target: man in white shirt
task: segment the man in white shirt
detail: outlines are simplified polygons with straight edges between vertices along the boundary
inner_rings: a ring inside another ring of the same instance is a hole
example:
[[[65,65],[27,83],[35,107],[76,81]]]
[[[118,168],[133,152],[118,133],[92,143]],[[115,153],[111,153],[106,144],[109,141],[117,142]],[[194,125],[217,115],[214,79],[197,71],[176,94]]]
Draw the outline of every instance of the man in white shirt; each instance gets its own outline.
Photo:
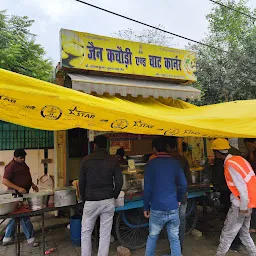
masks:
[[[228,251],[236,235],[238,234],[243,244],[246,248],[249,256],[256,256],[256,247],[250,235],[249,230],[252,210],[256,205],[256,177],[249,163],[243,158],[239,156],[233,156],[227,153],[230,148],[229,141],[223,139],[215,139],[212,144],[212,148],[214,151],[215,157],[224,160],[224,169],[226,181],[231,193],[230,199],[231,203],[231,206],[227,215],[221,235],[219,247],[218,247],[216,256],[224,256]]]

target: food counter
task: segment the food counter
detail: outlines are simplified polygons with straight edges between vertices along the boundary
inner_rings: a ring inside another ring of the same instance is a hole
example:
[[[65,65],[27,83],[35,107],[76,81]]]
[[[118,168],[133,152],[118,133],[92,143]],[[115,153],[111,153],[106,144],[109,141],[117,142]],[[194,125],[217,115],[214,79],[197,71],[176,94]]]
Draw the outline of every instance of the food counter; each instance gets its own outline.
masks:
[[[143,196],[144,184],[144,172],[146,163],[142,161],[134,161],[134,158],[143,157],[141,156],[134,156],[128,160],[130,164],[126,165],[121,165],[121,168],[123,176],[123,185],[122,189],[125,193],[125,203],[135,201],[141,200]],[[209,190],[210,185],[209,184],[209,179],[205,178],[204,171],[204,166],[190,168],[192,177],[192,183],[194,184],[189,185],[188,189],[190,198],[194,198],[197,195],[205,195],[205,190]],[[129,161],[132,160],[132,162]]]

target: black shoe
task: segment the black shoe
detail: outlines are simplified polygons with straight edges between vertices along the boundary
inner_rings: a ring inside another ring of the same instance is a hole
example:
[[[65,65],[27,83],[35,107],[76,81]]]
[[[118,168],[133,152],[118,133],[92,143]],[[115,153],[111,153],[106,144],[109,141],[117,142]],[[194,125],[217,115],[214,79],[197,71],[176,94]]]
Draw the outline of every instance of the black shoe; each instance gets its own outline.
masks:
[[[230,248],[230,250],[237,252],[243,252],[244,250],[243,245],[232,244]]]

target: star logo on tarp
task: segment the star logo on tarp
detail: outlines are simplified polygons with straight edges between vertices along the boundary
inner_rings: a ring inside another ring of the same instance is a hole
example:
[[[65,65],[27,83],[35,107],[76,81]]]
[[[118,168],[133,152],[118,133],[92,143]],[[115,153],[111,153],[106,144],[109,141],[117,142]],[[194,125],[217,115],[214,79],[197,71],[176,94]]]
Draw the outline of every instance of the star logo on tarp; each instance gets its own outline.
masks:
[[[76,105],[73,109],[69,109],[69,114],[72,115],[79,117],[90,118],[92,119],[95,118],[95,114],[88,112],[78,110],[77,106]]]
[[[138,121],[134,121],[134,127],[145,128],[151,129],[155,126],[154,125],[146,123],[140,120]]]
[[[0,100],[5,101],[12,103],[14,103],[15,104],[17,100],[13,98],[7,97],[9,96],[0,95]]]

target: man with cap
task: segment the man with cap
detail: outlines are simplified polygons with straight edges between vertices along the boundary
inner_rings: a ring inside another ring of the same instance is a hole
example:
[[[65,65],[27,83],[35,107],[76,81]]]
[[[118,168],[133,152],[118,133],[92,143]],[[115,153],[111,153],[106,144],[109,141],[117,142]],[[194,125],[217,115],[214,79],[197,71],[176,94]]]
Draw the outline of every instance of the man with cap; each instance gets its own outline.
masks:
[[[81,256],[91,256],[92,252],[91,236],[97,219],[100,217],[100,236],[98,256],[108,256],[114,212],[115,212],[115,203],[114,198],[118,197],[123,184],[122,172],[121,174],[120,166],[115,156],[110,155],[107,150],[107,138],[101,134],[94,139],[95,147],[94,152],[83,159],[81,165],[79,183],[79,189],[81,198],[84,203],[82,226],[81,249]]]
[[[26,153],[24,149],[17,149],[14,153],[14,157],[12,161],[5,167],[2,183],[10,189],[14,189],[17,193],[22,194],[29,193],[30,188],[32,187],[34,191],[38,192],[38,187],[32,182],[32,178],[30,172],[30,170],[26,163],[25,164]],[[21,217],[21,223],[23,231],[27,239],[27,242],[34,247],[39,245],[34,239],[34,229],[29,217]],[[3,239],[3,245],[7,245],[11,243],[15,228],[15,220],[11,219],[6,229],[5,235]]]
[[[221,193],[219,198],[221,203],[224,207],[223,210],[226,216],[228,212],[230,205],[230,198],[231,192],[228,187],[226,181],[224,173],[224,160],[222,159],[216,158],[214,159],[213,172],[213,180],[216,190]],[[230,250],[232,250],[236,252],[240,252],[243,251],[243,248],[241,240],[240,240],[238,235],[237,235],[232,244],[230,248]],[[241,155],[241,152],[237,149],[233,147],[230,144],[229,154],[239,156]]]
[[[256,256],[256,247],[250,235],[249,231],[252,208],[256,208],[256,177],[249,163],[245,159],[240,156],[233,156],[227,152],[230,148],[229,142],[225,139],[218,138],[213,141],[211,148],[213,149],[215,157],[224,160],[224,172],[226,181],[231,193],[230,199],[231,205],[224,224],[220,239],[220,243],[218,247],[216,256],[224,256],[228,251],[236,235],[238,234],[243,244],[247,250],[249,256]]]

